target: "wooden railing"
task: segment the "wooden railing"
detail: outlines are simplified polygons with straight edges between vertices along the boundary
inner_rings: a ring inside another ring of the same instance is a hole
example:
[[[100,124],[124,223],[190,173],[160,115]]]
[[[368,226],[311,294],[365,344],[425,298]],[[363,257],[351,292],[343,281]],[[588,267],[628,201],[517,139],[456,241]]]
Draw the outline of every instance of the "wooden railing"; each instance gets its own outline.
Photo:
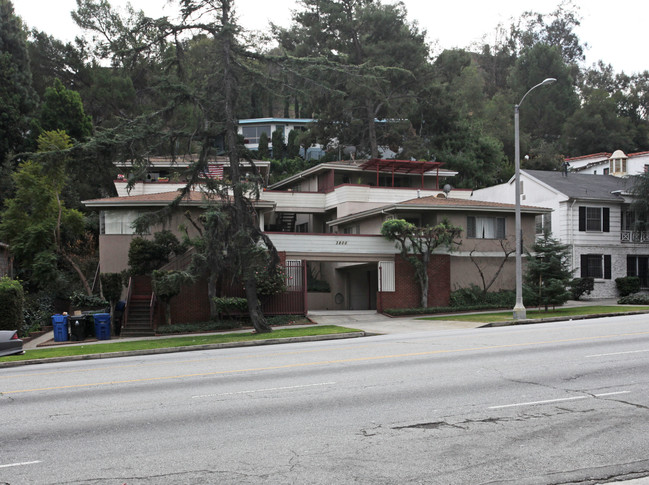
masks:
[[[649,232],[645,231],[621,231],[621,243],[649,243]]]

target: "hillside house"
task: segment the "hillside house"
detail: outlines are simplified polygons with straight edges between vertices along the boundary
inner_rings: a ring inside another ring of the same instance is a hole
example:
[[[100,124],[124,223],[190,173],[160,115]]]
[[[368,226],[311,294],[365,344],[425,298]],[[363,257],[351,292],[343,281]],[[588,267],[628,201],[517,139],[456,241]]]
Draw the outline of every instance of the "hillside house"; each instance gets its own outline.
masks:
[[[399,255],[396,246],[379,235],[384,220],[400,217],[421,225],[434,225],[445,219],[463,228],[461,244],[454,252],[441,251],[432,258],[429,302],[436,306],[448,305],[451,290],[473,284],[481,284],[477,264],[488,273],[498,268],[507,250],[514,248],[514,204],[508,203],[471,200],[471,191],[452,189],[444,181],[456,172],[445,170],[440,162],[416,162],[375,159],[324,163],[268,187],[254,206],[260,226],[270,238],[286,264],[292,267],[303,267],[306,273],[291,284],[320,280],[329,291],[309,291],[306,297],[305,309],[366,310],[417,306],[419,294],[411,267]],[[101,210],[100,261],[102,272],[117,272],[126,268],[129,243],[134,236],[130,225],[138,213],[165,205],[175,196],[172,192],[84,201],[86,207]],[[549,209],[524,205],[522,224],[525,239],[529,244],[534,236],[535,216],[549,214]],[[492,290],[514,287],[514,257],[505,265]],[[202,204],[199,191],[183,204],[198,212]],[[165,227],[177,231],[182,221],[182,210]]]

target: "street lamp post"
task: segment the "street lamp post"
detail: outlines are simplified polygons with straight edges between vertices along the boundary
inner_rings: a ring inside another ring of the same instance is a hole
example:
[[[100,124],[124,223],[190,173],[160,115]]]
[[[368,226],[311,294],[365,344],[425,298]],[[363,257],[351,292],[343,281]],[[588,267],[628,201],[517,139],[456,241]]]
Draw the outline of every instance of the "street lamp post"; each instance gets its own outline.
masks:
[[[521,99],[519,103],[514,106],[515,136],[515,211],[516,265],[516,300],[513,312],[513,320],[526,319],[526,310],[523,303],[522,290],[522,239],[521,216],[520,191],[520,150],[519,127],[519,108],[525,98],[530,92],[539,87],[545,85],[555,82],[556,78],[546,78],[545,80],[529,89]]]

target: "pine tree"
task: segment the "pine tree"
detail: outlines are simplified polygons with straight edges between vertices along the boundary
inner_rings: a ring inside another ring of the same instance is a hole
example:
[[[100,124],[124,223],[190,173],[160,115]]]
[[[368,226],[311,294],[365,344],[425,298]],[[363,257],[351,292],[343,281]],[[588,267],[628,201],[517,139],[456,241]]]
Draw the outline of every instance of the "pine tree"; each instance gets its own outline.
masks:
[[[562,244],[556,239],[552,238],[550,233],[546,231],[541,239],[536,240],[531,252],[527,252],[527,263],[524,288],[524,301],[526,306],[544,306],[547,312],[549,306],[561,305],[571,298],[569,287],[572,276],[572,272],[569,268],[570,246]]]

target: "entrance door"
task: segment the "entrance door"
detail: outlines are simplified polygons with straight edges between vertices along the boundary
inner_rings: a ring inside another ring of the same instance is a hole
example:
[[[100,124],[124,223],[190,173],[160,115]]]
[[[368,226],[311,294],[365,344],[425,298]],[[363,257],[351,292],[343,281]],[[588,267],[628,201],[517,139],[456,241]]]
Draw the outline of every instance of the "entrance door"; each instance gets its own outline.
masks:
[[[376,309],[376,297],[378,289],[378,272],[376,263],[373,263],[348,270],[348,276],[349,310],[372,310]]]

